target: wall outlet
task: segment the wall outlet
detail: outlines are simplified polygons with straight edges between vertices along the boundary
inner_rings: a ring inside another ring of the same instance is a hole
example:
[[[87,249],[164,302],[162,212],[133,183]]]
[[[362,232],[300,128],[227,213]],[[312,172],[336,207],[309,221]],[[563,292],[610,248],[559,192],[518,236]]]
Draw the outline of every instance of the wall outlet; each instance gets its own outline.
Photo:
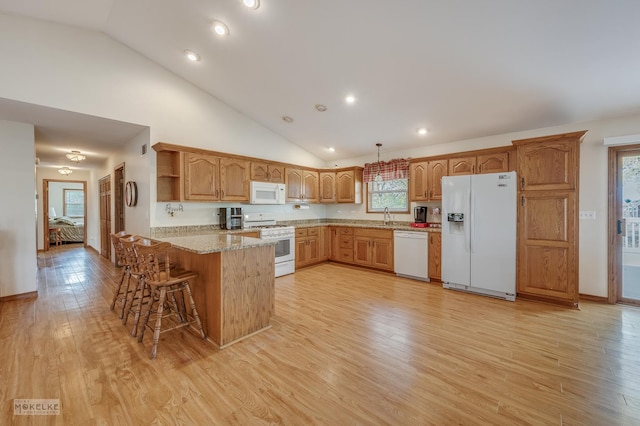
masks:
[[[596,212],[594,211],[580,211],[579,214],[579,219],[582,220],[595,220],[596,218]]]

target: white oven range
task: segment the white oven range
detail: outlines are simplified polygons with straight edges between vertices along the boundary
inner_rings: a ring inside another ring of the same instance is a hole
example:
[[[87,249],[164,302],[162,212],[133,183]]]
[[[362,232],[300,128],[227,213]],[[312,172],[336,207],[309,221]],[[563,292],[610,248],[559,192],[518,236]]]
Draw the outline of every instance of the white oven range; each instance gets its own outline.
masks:
[[[243,228],[249,230],[260,230],[260,239],[277,240],[275,248],[275,276],[277,277],[293,273],[295,272],[295,228],[292,226],[276,225],[275,215],[268,213],[245,213],[243,224]]]

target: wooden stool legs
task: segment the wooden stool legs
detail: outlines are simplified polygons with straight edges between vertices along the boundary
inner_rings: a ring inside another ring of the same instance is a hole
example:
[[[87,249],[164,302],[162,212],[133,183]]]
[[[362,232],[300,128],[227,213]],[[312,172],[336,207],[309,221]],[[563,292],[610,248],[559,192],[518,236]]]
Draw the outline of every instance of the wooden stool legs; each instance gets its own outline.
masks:
[[[124,266],[122,270],[121,276],[115,292],[110,308],[110,310],[114,310],[117,301],[121,299],[121,307],[119,317],[119,319],[123,320],[126,306],[129,298],[129,294],[133,292],[130,289],[131,274],[128,266]],[[126,285],[124,285],[125,279],[126,281]]]
[[[141,332],[138,337],[138,341],[142,342],[146,328],[152,328],[149,324],[149,320],[152,313],[155,313],[153,342],[151,354],[152,359],[156,357],[157,353],[157,348],[160,338],[160,334],[172,330],[188,326],[195,323],[202,338],[206,338],[195,304],[188,280],[178,284],[164,285],[151,285],[151,298],[144,316]],[[170,316],[175,316],[177,323],[162,330],[162,319]],[[186,309],[184,301],[184,293],[186,293],[191,311],[190,314]],[[167,301],[168,295],[171,300],[171,307]],[[176,292],[179,296],[180,302],[175,298]]]

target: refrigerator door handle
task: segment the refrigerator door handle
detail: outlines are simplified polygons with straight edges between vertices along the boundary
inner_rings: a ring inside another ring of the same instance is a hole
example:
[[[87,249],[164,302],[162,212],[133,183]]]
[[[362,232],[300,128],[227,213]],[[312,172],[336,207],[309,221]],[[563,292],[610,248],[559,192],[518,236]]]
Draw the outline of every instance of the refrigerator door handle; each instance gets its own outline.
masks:
[[[473,253],[475,252],[474,248],[475,232],[475,215],[476,201],[476,197],[475,193],[471,193],[471,210],[469,216],[470,233],[469,244],[470,252]]]
[[[471,190],[469,189],[466,194],[466,208],[464,213],[466,217],[466,219],[463,225],[464,226],[465,248],[466,253],[471,251],[471,240],[470,242],[471,237],[470,232],[471,232],[470,227],[471,225],[470,220],[470,216],[469,205],[471,201]]]

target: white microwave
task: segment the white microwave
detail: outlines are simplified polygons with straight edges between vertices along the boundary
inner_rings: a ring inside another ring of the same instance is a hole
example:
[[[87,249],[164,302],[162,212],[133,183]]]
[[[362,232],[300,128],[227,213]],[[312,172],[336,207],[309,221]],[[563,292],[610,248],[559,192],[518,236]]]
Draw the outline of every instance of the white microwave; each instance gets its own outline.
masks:
[[[264,205],[285,204],[286,197],[285,184],[265,182],[251,181],[250,184],[250,204],[260,204]]]

